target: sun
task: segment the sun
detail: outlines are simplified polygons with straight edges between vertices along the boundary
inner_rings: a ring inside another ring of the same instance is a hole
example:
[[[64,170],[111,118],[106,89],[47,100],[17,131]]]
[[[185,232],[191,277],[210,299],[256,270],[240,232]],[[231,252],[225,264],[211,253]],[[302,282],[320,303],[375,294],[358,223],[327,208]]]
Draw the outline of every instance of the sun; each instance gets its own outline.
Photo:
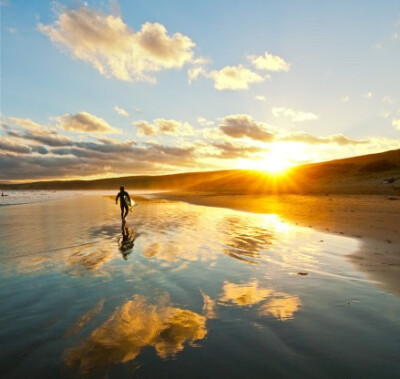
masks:
[[[274,175],[282,175],[286,173],[288,169],[295,165],[296,157],[302,156],[302,152],[297,145],[286,143],[274,143],[269,148],[267,152],[256,158],[251,160],[248,159],[240,161],[240,168],[250,169],[262,171]]]
[[[262,160],[260,169],[269,173],[276,174],[282,173],[286,171],[287,169],[293,165],[286,156],[278,152],[273,152],[268,154]]]

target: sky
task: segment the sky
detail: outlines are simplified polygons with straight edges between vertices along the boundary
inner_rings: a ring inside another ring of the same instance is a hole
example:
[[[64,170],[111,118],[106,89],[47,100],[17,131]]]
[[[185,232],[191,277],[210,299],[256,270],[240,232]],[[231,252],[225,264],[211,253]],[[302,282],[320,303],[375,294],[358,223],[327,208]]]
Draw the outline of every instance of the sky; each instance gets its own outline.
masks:
[[[243,168],[277,171],[291,165],[323,161],[400,148],[400,4],[397,0],[380,2],[364,0],[324,2],[319,1],[215,0],[189,1],[167,0],[99,0],[87,1],[1,0],[1,83],[0,182],[13,182],[54,179],[96,178],[129,175],[149,175],[224,169]]]

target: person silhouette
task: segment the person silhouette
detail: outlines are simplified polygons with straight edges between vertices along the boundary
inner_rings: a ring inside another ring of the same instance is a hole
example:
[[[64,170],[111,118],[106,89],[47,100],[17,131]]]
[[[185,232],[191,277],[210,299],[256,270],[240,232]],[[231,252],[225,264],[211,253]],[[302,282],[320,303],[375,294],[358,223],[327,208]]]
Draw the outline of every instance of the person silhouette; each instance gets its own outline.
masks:
[[[118,202],[118,197],[120,201],[121,215],[121,219],[124,220],[127,215],[129,211],[129,205],[131,204],[131,200],[129,195],[128,192],[125,191],[123,186],[120,187],[120,191],[117,195],[115,201],[116,199],[116,205]]]

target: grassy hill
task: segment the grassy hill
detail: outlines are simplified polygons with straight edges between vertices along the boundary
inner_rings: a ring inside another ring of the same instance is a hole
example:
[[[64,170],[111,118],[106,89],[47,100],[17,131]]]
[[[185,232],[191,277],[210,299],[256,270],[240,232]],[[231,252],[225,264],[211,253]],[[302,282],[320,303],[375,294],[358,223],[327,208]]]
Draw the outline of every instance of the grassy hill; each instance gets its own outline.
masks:
[[[129,190],[137,189],[154,190],[178,190],[211,191],[230,193],[283,193],[316,194],[336,193],[341,194],[391,194],[396,193],[396,183],[392,185],[383,184],[382,179],[389,177],[400,177],[400,149],[385,152],[319,163],[297,166],[293,168],[284,175],[274,176],[259,171],[245,170],[229,170],[206,172],[200,172],[155,176],[134,176],[95,180],[52,181],[17,184],[0,184],[0,190],[20,189],[69,190],[117,189],[122,185]],[[400,180],[397,184],[400,188]]]

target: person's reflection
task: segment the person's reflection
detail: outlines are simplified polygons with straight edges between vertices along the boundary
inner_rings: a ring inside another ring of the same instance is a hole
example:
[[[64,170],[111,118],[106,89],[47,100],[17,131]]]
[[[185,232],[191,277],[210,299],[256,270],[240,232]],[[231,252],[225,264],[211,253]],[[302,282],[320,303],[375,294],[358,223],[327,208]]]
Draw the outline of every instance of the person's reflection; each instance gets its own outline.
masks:
[[[122,231],[122,237],[120,237],[118,242],[119,246],[119,250],[120,250],[124,259],[127,260],[127,257],[131,254],[134,244],[134,242],[137,236],[138,235],[134,234],[131,228],[127,227],[125,219],[124,221],[123,219],[121,227]]]

